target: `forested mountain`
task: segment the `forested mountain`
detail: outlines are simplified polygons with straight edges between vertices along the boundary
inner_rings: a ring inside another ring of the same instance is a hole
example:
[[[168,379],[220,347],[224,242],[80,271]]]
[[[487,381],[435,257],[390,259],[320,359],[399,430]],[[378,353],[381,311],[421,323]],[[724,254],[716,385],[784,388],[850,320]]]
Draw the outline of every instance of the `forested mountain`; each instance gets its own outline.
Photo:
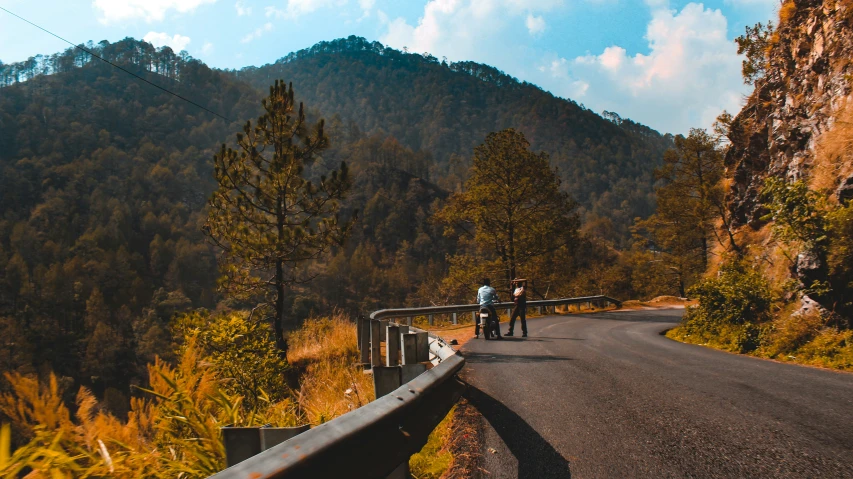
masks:
[[[0,270],[0,327],[5,338],[7,369],[49,366],[60,374],[124,389],[139,365],[170,349],[167,322],[176,308],[215,305],[216,260],[213,250],[205,244],[201,230],[207,198],[213,187],[210,160],[214,150],[239,124],[226,122],[136,80],[110,66],[70,51],[40,63],[54,74],[36,76],[24,71],[27,81],[0,89]],[[98,53],[183,95],[201,100],[207,107],[234,118],[252,117],[258,108],[258,96],[252,88],[228,79],[197,61],[179,57],[167,49],[156,51],[145,43],[128,40],[112,44],[101,43]]]
[[[520,81],[490,66],[469,62],[446,63],[430,55],[404,53],[357,36],[316,45],[285,56],[273,64],[245,68],[232,74],[262,90],[279,77],[292,82],[300,97],[313,107],[327,114],[337,113],[347,122],[354,122],[363,131],[392,136],[413,150],[430,152],[434,158],[429,167],[430,179],[450,190],[457,189],[462,181],[454,169],[491,132],[513,127],[522,132],[535,150],[549,153],[553,165],[558,167],[567,189],[591,215],[606,217],[613,221],[618,236],[628,239],[628,227],[636,216],[647,216],[654,210],[653,169],[660,165],[663,152],[671,146],[671,137],[611,113],[605,113],[607,120],[572,101],[558,98],[534,85]]]
[[[6,370],[51,370],[123,402],[130,383],[144,381],[145,364],[172,351],[169,321],[175,311],[196,307],[242,307],[217,295],[217,254],[202,235],[207,200],[215,186],[212,175],[212,156],[222,143],[232,144],[246,120],[257,118],[270,77],[289,79],[315,119],[324,116],[331,146],[308,170],[315,178],[344,161],[350,166],[354,184],[343,208],[361,212],[349,242],[315,265],[316,281],[292,291],[286,304],[294,319],[342,307],[349,312],[424,302],[435,296],[427,291],[441,280],[456,246],[430,218],[465,178],[472,147],[494,130],[513,125],[530,137],[534,149],[546,150],[563,175],[566,186],[586,208],[593,225],[626,238],[630,220],[653,209],[652,172],[670,138],[610,113],[606,119],[488,67],[469,63],[446,65],[428,56],[406,54],[353,38],[319,45],[268,66],[236,72],[219,72],[184,54],[131,39],[87,45],[88,49],[216,113],[228,121],[172,96],[76,50],[0,66],[0,335],[0,362]]]

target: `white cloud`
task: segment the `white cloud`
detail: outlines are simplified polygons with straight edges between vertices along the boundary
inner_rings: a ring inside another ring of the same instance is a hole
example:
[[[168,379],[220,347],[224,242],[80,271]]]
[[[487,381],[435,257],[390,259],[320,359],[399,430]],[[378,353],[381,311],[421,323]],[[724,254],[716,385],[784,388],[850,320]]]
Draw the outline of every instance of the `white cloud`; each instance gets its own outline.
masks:
[[[740,75],[741,58],[736,54],[736,47],[727,37],[728,21],[719,10],[709,9],[698,3],[689,3],[680,10],[669,9],[667,0],[645,0],[652,14],[644,36],[648,46],[648,53],[632,53],[617,44],[583,56],[564,58],[537,50],[519,40],[519,26],[523,23],[530,34],[545,28],[546,13],[562,5],[559,0],[429,0],[416,24],[403,18],[385,19],[382,42],[395,48],[447,57],[454,61],[473,60],[492,65],[520,78],[537,84],[557,95],[581,102],[596,111],[610,110],[665,132],[685,133],[692,127],[710,127],[717,114],[724,109],[734,113],[740,109],[742,95],[747,92]],[[543,18],[540,25],[535,18]]]
[[[173,10],[179,13],[190,13],[203,4],[213,3],[217,0],[93,0],[92,5],[94,9],[100,12],[99,22],[106,24],[110,24],[127,20],[142,19],[147,22],[162,21],[168,11]]]
[[[369,17],[373,8],[375,4],[375,0],[358,0],[359,6],[362,10],[362,16],[356,21],[360,22],[364,20]]]
[[[387,14],[383,11],[381,10],[377,10],[377,18],[378,20],[381,25],[385,25],[389,23],[389,19]]]
[[[282,9],[272,6],[265,7],[265,13],[267,17],[273,17],[294,19],[302,15],[311,13],[322,8],[337,6],[342,6],[346,4],[348,0],[287,0],[285,7]]]
[[[411,25],[402,17],[393,20],[387,24],[387,30],[381,41],[396,48],[409,47],[410,51],[447,55],[453,60],[468,60],[476,58],[480,61],[496,62],[507,57],[506,51],[500,52],[500,46],[513,48],[517,46],[512,38],[506,34],[506,29],[514,25],[517,18],[526,19],[530,25],[530,18],[534,18],[532,26],[544,28],[544,20],[535,16],[536,13],[549,11],[563,4],[563,0],[430,0],[425,5],[423,14],[416,25]]]
[[[201,50],[202,55],[207,55],[211,53],[212,53],[214,47],[212,43],[210,42],[205,42]]]
[[[547,70],[552,80],[542,81],[556,93],[569,96],[599,111],[609,110],[648,124],[663,131],[683,134],[691,127],[709,127],[723,109],[734,112],[740,109],[740,98],[745,91],[740,74],[741,59],[736,53],[736,46],[727,39],[727,20],[719,10],[705,9],[702,4],[689,3],[679,12],[667,9],[654,9],[646,34],[650,51],[648,55],[641,54],[629,55],[623,47],[611,46],[598,55],[588,55],[569,60],[562,58],[552,61]],[[586,84],[585,88],[579,90],[578,84]]]
[[[542,33],[546,27],[546,23],[542,16],[535,16],[532,14],[528,14],[526,21],[526,26],[528,30],[531,35],[536,35]]]
[[[265,33],[271,31],[273,27],[272,23],[268,22],[263,25],[259,27],[252,32],[248,34],[241,39],[241,43],[248,43],[260,37]]]
[[[780,4],[779,0],[724,0],[724,4],[733,5],[741,7],[764,7],[771,11],[778,8]]]
[[[248,16],[252,14],[252,7],[247,7],[243,0],[238,0],[235,5],[235,8],[238,16]]]
[[[164,32],[157,32],[151,31],[142,38],[156,47],[169,46],[173,51],[178,52],[184,50],[191,40],[189,37],[178,34],[171,36]]]

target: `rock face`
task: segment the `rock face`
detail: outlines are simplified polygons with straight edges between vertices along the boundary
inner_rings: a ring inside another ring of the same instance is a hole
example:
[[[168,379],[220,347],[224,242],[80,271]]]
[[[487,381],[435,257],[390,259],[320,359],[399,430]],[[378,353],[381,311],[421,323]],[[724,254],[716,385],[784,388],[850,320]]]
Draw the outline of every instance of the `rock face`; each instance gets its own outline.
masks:
[[[806,176],[814,158],[817,138],[831,127],[837,108],[850,98],[853,67],[853,4],[847,0],[789,0],[796,9],[788,9],[788,17],[778,27],[772,39],[767,74],[756,82],[755,89],[743,109],[732,122],[729,135],[732,144],[725,158],[732,180],[729,202],[736,226],[747,225],[758,227],[761,222],[762,210],[758,195],[765,178],[772,175],[793,180]],[[853,197],[853,177],[839,188],[839,196]]]
[[[796,268],[795,275],[800,282],[802,287],[809,287],[814,281],[825,277],[825,265],[815,252],[807,250],[797,255]]]
[[[838,201],[842,203],[847,201],[853,199],[853,175],[842,180],[838,188],[835,193]]]

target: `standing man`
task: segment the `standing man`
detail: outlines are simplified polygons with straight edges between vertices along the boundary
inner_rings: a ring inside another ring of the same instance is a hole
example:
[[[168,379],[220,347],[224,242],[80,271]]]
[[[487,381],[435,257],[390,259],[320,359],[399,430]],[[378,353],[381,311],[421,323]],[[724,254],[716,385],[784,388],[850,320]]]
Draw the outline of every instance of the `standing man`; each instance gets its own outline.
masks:
[[[483,281],[483,286],[480,287],[477,294],[477,303],[481,306],[485,306],[489,309],[490,313],[499,326],[496,329],[497,335],[497,339],[501,339],[499,324],[499,319],[494,304],[498,302],[498,298],[496,290],[490,286],[490,279],[486,277]],[[480,330],[480,325],[479,320],[475,322],[475,334],[478,339]]]
[[[521,318],[522,337],[527,337],[526,310],[526,279],[516,279],[511,282],[515,287],[513,291],[513,300],[515,304],[511,317],[508,331],[506,336],[513,336],[514,325],[517,317]]]

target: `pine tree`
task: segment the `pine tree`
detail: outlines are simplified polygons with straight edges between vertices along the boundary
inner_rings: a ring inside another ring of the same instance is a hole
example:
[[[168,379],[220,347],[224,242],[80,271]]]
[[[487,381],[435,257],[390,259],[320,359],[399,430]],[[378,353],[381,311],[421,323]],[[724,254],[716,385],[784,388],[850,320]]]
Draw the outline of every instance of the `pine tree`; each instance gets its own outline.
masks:
[[[637,222],[634,229],[636,239],[645,242],[642,246],[651,248],[657,264],[648,266],[651,271],[658,271],[659,281],[677,287],[679,296],[684,296],[688,287],[706,270],[714,241],[718,242],[723,248],[736,254],[741,252],[735,238],[730,215],[725,200],[725,190],[722,182],[725,170],[723,156],[716,139],[702,129],[691,129],[687,138],[679,134],[675,139],[675,147],[664,154],[664,166],[656,170],[656,176],[664,183],[657,190],[657,213],[649,218]]]
[[[547,152],[535,153],[529,150],[529,144],[523,134],[511,128],[498,132],[489,134],[483,144],[476,147],[469,179],[464,184],[463,192],[453,195],[445,208],[437,214],[437,220],[450,227],[448,233],[459,234],[471,240],[479,251],[499,262],[508,284],[517,274],[519,269],[529,265],[531,261],[576,241],[579,221],[574,200],[560,188],[560,181],[556,171],[550,167]]]
[[[262,101],[265,112],[254,126],[248,121],[237,137],[237,151],[225,146],[215,156],[215,178],[219,186],[209,201],[210,209],[205,231],[222,250],[222,286],[231,295],[244,298],[261,297],[272,310],[277,346],[284,352],[287,348],[283,335],[286,310],[285,299],[289,287],[312,279],[301,266],[324,255],[332,244],[341,243],[349,233],[352,220],[339,220],[339,202],[350,188],[351,182],[346,164],[315,181],[305,177],[304,170],[329,144],[322,119],[313,129],[306,122],[303,104],[295,113],[294,90],[282,81],[277,81],[270,89],[270,95]]]

